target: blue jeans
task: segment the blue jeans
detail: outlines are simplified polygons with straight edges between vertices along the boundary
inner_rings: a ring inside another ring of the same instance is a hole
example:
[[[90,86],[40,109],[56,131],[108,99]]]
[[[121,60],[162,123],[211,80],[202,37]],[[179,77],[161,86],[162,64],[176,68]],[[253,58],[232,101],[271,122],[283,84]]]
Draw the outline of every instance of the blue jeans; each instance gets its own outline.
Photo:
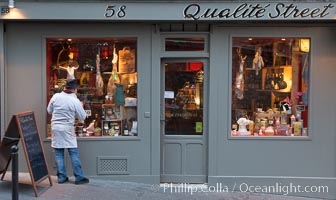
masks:
[[[69,153],[72,164],[73,173],[75,177],[75,181],[79,181],[83,179],[84,178],[83,171],[81,167],[81,163],[79,157],[78,148],[68,148],[68,153]],[[64,148],[54,148],[55,152],[56,163],[57,165],[57,170],[58,182],[62,182],[66,180],[67,176],[67,174],[64,159]]]

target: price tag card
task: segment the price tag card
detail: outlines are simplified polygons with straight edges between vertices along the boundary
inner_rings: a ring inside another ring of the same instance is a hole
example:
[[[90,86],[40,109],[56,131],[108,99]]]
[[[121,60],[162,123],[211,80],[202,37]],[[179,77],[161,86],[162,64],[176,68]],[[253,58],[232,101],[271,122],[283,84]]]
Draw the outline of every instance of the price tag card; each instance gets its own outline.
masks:
[[[196,125],[195,129],[197,133],[202,133],[202,128],[203,130],[202,126],[202,122],[196,122],[196,123],[195,127]]]
[[[85,110],[87,117],[90,117],[91,115],[91,110]]]
[[[164,98],[169,99],[173,99],[174,97],[174,91],[165,91],[164,94]]]

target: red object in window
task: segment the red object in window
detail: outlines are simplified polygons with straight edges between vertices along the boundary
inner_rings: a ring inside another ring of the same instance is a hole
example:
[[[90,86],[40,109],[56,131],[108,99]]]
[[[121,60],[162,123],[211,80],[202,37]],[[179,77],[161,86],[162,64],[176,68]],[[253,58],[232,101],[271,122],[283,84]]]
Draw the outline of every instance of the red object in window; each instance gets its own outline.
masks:
[[[78,50],[79,49],[75,47],[71,47],[71,51],[69,51],[73,53],[73,55],[74,59],[78,58],[78,53],[79,55]]]
[[[197,71],[202,70],[203,66],[203,62],[190,62],[189,65],[189,71]]]
[[[57,76],[55,72],[53,74],[53,84],[54,88],[58,88],[58,85]]]
[[[107,46],[103,47],[102,48],[102,54],[103,58],[108,58],[109,50]]]

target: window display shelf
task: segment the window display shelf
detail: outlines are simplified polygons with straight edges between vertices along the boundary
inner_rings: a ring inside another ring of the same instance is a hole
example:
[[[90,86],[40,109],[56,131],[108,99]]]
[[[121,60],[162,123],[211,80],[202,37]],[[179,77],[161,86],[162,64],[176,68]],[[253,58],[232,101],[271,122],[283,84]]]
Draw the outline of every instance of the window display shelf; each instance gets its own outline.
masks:
[[[291,88],[292,74],[292,67],[290,66],[279,66],[277,67],[264,67],[262,70],[262,89],[267,91],[286,92],[290,92]]]
[[[121,120],[102,120],[102,135],[105,136],[117,136],[122,135],[123,131],[121,127],[123,127],[123,121]]]
[[[102,104],[102,115],[104,116],[104,120],[108,120],[106,121],[113,120],[121,120],[125,119],[125,109],[123,105],[107,104]]]

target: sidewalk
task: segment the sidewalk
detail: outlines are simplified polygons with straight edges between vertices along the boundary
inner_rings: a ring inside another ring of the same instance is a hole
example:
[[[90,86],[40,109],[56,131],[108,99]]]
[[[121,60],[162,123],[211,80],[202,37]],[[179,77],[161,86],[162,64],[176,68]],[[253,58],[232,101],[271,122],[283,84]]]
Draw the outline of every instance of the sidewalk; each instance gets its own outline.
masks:
[[[58,184],[55,176],[52,177],[53,186],[49,187],[49,179],[44,180],[37,188],[39,193],[38,199],[36,198],[31,183],[29,173],[20,173],[19,178],[19,200],[80,200],[153,200],[206,200],[258,200],[313,200],[313,198],[295,197],[281,195],[277,195],[250,193],[228,192],[196,192],[176,190],[172,190],[164,185],[159,186],[139,183],[122,182],[116,181],[90,178],[90,183],[82,185],[74,185],[74,177],[70,177],[70,181],[64,184]],[[0,181],[0,200],[12,200],[11,172],[7,172],[4,181]]]

